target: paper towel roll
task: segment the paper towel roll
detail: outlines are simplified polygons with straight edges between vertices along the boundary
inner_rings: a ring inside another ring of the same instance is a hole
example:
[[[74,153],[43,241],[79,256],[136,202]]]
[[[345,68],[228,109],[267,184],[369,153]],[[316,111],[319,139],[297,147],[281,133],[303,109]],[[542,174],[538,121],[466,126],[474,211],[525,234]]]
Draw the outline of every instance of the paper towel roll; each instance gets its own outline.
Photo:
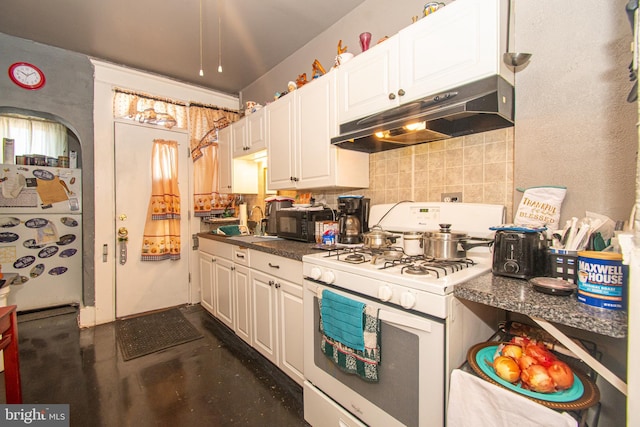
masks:
[[[240,210],[239,211],[239,225],[246,226],[247,226],[247,218],[248,220],[247,213],[247,207],[246,203],[244,203],[239,205]]]

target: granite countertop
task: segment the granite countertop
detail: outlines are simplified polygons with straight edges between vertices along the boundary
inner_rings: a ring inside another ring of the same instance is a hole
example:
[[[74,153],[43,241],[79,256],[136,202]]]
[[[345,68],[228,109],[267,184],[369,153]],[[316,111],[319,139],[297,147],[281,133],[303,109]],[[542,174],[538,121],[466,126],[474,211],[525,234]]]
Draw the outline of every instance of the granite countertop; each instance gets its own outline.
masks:
[[[627,311],[622,311],[601,309],[584,304],[578,301],[575,294],[568,296],[558,296],[545,294],[534,290],[532,286],[527,280],[496,276],[489,272],[454,287],[454,295],[458,298],[476,302],[551,322],[616,338],[625,338],[627,334]]]
[[[272,240],[256,242],[241,242],[231,239],[227,236],[213,234],[209,233],[199,233],[198,237],[246,247],[271,254],[301,261],[303,256],[309,254],[317,253],[318,249],[315,248],[316,244],[283,239]]]

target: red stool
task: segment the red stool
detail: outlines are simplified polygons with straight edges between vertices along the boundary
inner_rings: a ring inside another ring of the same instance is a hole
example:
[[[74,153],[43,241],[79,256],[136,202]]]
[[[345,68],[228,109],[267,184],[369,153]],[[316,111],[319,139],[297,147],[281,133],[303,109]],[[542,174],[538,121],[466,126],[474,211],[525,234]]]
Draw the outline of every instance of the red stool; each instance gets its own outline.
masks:
[[[16,308],[15,304],[10,306],[0,307],[0,333],[2,337],[0,341],[0,350],[4,350],[3,356],[4,362],[4,371],[6,398],[6,404],[22,404],[22,399],[19,364],[17,319]]]

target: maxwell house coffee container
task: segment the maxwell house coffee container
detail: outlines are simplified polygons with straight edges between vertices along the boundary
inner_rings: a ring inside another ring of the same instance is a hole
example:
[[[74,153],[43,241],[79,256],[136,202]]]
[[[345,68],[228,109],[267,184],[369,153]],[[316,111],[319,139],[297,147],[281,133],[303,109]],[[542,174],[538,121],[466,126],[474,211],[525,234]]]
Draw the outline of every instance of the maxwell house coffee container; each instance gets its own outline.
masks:
[[[591,251],[579,251],[578,256],[578,284],[577,299],[581,302],[599,308],[614,310],[624,310],[627,306],[628,265],[622,265],[622,255],[618,253]]]

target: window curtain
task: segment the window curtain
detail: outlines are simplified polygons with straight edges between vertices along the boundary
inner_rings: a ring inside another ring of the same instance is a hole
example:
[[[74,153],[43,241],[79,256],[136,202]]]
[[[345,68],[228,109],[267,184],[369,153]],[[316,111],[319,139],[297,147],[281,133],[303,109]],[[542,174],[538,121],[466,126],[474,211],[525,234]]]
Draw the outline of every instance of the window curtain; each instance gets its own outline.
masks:
[[[151,162],[152,186],[144,232],[142,251],[142,261],[158,261],[167,259],[180,260],[180,194],[178,184],[178,142],[156,139],[153,145]]]
[[[19,117],[0,116],[0,139],[5,138],[14,139],[14,155],[24,155],[37,154],[57,158],[66,154],[68,149],[67,127],[59,123],[46,120],[18,118]],[[4,162],[10,159],[3,159]]]
[[[240,118],[237,113],[221,109],[192,105],[189,109],[190,127],[189,125],[191,157],[194,162],[194,206],[195,216],[200,217],[210,216],[215,210],[225,208],[233,208],[234,198],[219,193],[218,161],[218,130],[227,126]]]
[[[113,113],[115,118],[123,118],[137,121],[144,123],[162,125],[169,128],[174,127],[186,129],[188,125],[187,110],[186,104],[169,99],[164,99],[143,94],[130,92],[122,89],[116,89],[114,96]]]

